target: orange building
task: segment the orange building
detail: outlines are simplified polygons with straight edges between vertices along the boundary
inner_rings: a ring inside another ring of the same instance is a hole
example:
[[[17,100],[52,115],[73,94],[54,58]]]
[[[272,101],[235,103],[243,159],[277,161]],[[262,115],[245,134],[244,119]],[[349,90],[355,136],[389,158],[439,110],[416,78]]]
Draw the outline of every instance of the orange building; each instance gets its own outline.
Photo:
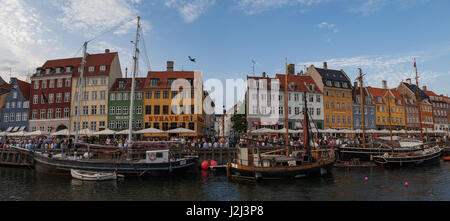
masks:
[[[368,87],[369,92],[373,95],[376,108],[376,121],[377,129],[389,129],[392,125],[392,129],[400,130],[405,128],[405,110],[403,102],[403,98],[396,90],[388,89],[385,81],[383,81],[383,88],[378,88]]]

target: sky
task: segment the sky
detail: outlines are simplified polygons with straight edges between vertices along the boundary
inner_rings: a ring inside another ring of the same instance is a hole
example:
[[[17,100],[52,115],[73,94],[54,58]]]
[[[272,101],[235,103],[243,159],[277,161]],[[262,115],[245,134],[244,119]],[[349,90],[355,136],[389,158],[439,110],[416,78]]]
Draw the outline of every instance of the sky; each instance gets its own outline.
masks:
[[[10,76],[24,80],[47,60],[82,56],[81,49],[83,42],[91,40],[88,45],[88,53],[102,53],[106,48],[119,52],[122,69],[128,68],[129,74],[132,66],[133,45],[136,29],[136,17],[141,15],[143,34],[141,44],[141,52],[138,76],[145,77],[148,71],[165,70],[167,60],[175,61],[175,70],[202,71],[204,80],[217,79],[223,82],[227,79],[246,79],[246,75],[253,75],[252,59],[255,63],[255,73],[260,76],[263,71],[273,77],[277,73],[285,73],[285,59],[296,66],[297,72],[312,64],[321,67],[326,60],[330,69],[343,69],[354,82],[361,67],[364,73],[366,85],[380,88],[382,80],[387,80],[390,88],[398,86],[401,81],[416,77],[412,59],[416,58],[421,84],[438,94],[450,95],[450,37],[450,16],[448,12],[450,1],[444,0],[44,0],[0,0],[0,73],[2,78],[9,80]],[[197,59],[196,63],[189,62],[188,55]],[[234,102],[230,102],[225,105],[229,108]]]

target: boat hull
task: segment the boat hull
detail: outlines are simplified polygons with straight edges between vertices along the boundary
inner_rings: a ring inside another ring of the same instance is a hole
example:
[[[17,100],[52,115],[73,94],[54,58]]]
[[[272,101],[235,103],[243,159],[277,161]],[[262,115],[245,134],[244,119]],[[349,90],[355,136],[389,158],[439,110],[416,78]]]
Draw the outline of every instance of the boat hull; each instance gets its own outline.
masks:
[[[71,172],[71,176],[76,179],[87,181],[101,181],[116,180],[117,178],[117,174],[115,173],[102,173],[92,172],[86,173],[88,172],[73,170],[72,168]]]
[[[338,149],[339,159],[343,161],[348,161],[354,158],[358,158],[361,161],[372,161],[371,156],[373,157],[378,155],[382,155],[386,153],[392,153],[392,149],[382,148],[372,148],[352,147],[339,147]],[[394,153],[398,154],[407,153],[411,153],[416,151],[420,149],[406,148],[402,148],[400,149],[394,149]]]
[[[428,155],[413,157],[388,157],[388,158],[381,156],[376,156],[374,157],[374,161],[377,165],[385,167],[400,167],[413,166],[430,165],[440,163],[441,150],[437,152]]]
[[[308,165],[304,165],[285,167],[279,167],[275,168],[265,167],[241,166],[243,165],[232,164],[230,168],[230,173],[231,177],[237,179],[241,178],[248,179],[264,180],[277,179],[292,179],[299,178],[307,176],[323,175],[329,172],[335,162],[335,158],[324,161],[318,162]]]
[[[70,176],[71,174],[71,169],[86,171],[90,171],[108,173],[113,173],[116,169],[118,173],[127,176],[146,176],[150,175],[153,176],[166,175],[185,171],[194,168],[198,165],[198,157],[195,157],[177,160],[169,163],[151,163],[129,162],[116,162],[104,160],[73,160],[57,158],[52,158],[38,154],[35,154],[34,161],[35,170],[40,173],[44,173],[53,175]]]

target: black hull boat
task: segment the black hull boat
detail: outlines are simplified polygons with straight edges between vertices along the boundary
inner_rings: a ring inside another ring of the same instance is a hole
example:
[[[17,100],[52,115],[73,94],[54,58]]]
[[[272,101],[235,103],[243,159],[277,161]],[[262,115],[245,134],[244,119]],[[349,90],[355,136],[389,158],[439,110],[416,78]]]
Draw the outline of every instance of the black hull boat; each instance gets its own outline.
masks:
[[[377,165],[387,167],[397,167],[410,166],[427,165],[441,162],[440,161],[440,157],[442,152],[442,149],[438,147],[427,149],[425,150],[407,154],[394,154],[394,155],[387,153],[378,156],[374,156],[374,161]]]
[[[179,159],[161,160],[154,155],[159,155],[158,152],[161,152],[161,155],[165,156],[164,151],[152,151],[151,153],[146,153],[151,157],[143,160],[125,160],[103,159],[77,159],[73,157],[69,157],[53,156],[46,154],[35,152],[34,155],[34,167],[37,172],[55,175],[70,176],[71,174],[71,169],[87,171],[91,171],[108,173],[115,172],[128,176],[153,176],[166,175],[186,171],[193,168],[196,168],[198,164],[198,156],[187,157]]]
[[[348,161],[354,158],[357,158],[361,160],[359,161],[372,161],[373,156],[383,155],[383,154],[392,152],[392,150],[388,148],[381,148],[383,147],[373,148],[369,147],[365,148],[358,146],[359,147],[345,146],[340,146],[342,147],[338,147],[339,160]],[[417,151],[421,149],[421,147],[411,147],[407,148],[396,148],[394,149],[394,153],[399,154],[403,154],[412,153]]]

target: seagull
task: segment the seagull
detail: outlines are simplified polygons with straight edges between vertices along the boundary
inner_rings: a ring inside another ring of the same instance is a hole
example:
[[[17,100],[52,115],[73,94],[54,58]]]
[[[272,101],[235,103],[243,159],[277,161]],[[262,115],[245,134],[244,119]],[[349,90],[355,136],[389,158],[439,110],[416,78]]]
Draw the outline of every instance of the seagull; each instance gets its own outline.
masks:
[[[192,56],[188,56],[188,57],[190,61],[195,63],[196,61],[196,59],[191,57]]]

